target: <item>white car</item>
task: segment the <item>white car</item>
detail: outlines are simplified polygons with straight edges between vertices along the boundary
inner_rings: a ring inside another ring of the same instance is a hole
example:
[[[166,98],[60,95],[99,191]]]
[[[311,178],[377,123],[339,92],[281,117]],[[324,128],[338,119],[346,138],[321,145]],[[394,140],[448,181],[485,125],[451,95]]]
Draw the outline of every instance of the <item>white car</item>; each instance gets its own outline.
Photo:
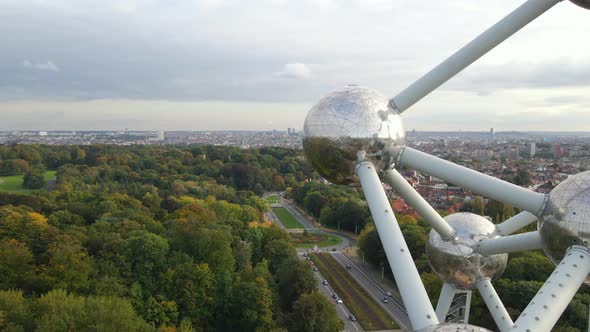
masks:
[[[337,303],[342,304],[343,302],[341,298],[337,298],[336,301]]]

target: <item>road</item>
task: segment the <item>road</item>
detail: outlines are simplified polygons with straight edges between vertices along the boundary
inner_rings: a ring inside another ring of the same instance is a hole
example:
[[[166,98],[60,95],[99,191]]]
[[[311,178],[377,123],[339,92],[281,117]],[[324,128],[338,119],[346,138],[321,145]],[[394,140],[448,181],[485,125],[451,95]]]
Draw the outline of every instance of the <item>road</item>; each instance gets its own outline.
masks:
[[[357,322],[353,322],[349,320],[350,311],[344,303],[340,304],[335,301],[332,297],[332,295],[334,292],[330,286],[331,285],[323,285],[324,278],[318,270],[313,272],[317,280],[318,284],[318,289],[329,301],[335,305],[335,308],[340,319],[344,322],[345,326],[343,332],[358,332],[363,331],[362,327]],[[302,255],[298,255],[304,259]]]
[[[310,220],[296,207],[295,207],[293,202],[284,198],[282,194],[278,193],[268,193],[264,195],[276,195],[279,199],[279,203],[274,206],[282,206],[289,211],[301,224],[307,231],[333,235],[341,238],[341,242],[334,246],[322,248],[323,251],[340,250],[345,249],[356,245],[356,240],[346,235],[336,232],[323,229]],[[276,223],[281,227],[285,228],[271,209],[267,214],[267,218]],[[298,252],[304,252],[308,249],[298,249]]]
[[[336,260],[344,266],[351,265],[352,269],[348,270],[355,279],[384,309],[398,324],[404,330],[411,330],[411,325],[398,291],[379,282],[370,276],[370,272],[352,261],[341,252],[345,249],[356,245],[356,239],[334,231],[327,231],[320,228],[310,220],[294,206],[292,202],[279,195],[280,199],[280,205],[284,207],[308,230],[332,234],[340,237],[342,241],[339,245],[321,249],[324,251],[331,253]],[[314,272],[318,278],[321,278],[319,282],[319,289],[331,299],[332,291],[330,287],[321,284],[322,278],[319,272]],[[337,308],[338,313],[345,322],[350,323],[344,306],[340,303],[341,310]],[[381,301],[386,292],[391,292],[392,296],[389,303],[386,304]],[[299,253],[307,251],[306,249],[298,249]],[[361,329],[358,323],[355,328]],[[351,327],[347,324],[347,329]],[[353,329],[349,331],[358,331]]]
[[[411,325],[405,309],[400,298],[396,298],[397,291],[377,282],[369,276],[369,274],[343,254],[339,252],[331,252],[332,256],[341,264],[345,267],[350,264],[351,268],[348,270],[356,281],[371,295],[398,324],[403,330],[411,330]],[[382,300],[387,292],[391,292],[393,297],[389,297],[389,303],[385,304]]]

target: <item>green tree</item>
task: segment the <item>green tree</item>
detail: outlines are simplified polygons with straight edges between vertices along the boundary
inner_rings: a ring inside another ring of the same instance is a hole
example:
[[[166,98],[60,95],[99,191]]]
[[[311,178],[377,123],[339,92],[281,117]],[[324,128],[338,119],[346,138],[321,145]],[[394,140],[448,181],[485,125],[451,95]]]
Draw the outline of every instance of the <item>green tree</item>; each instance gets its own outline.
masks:
[[[274,325],[272,306],[272,294],[265,279],[261,277],[257,277],[253,280],[241,280],[236,286],[233,297],[234,301],[232,311],[232,315],[235,320],[234,330],[241,331],[270,331]]]
[[[316,289],[316,281],[309,264],[305,261],[300,260],[292,256],[282,262],[275,275],[276,281],[278,287],[279,301],[282,309],[287,312],[290,310],[296,300],[302,295],[310,292]]]
[[[38,313],[35,321],[37,330],[42,331],[87,331],[91,330],[100,331],[153,331],[153,328],[139,318],[128,301],[114,297],[98,297],[90,296],[86,298],[68,294],[64,291],[60,290],[54,290],[42,296],[37,302],[37,307]]]
[[[380,266],[383,264],[387,264],[387,260],[383,246],[378,234],[375,228],[374,224],[368,224],[361,232],[358,238],[358,243],[359,253],[364,259],[370,263],[375,266]]]
[[[47,251],[49,258],[47,266],[44,274],[52,287],[81,292],[87,291],[89,286],[89,278],[93,268],[93,259],[89,257],[84,247],[75,239],[66,235],[59,235],[54,242],[50,244]]]
[[[26,245],[26,244],[14,239],[5,239],[0,241],[0,257],[3,257],[0,261],[0,274],[3,278],[0,278],[0,289],[21,289],[30,290],[35,281],[35,274],[33,262],[34,257]]]
[[[287,241],[281,240],[273,240],[264,247],[264,258],[268,259],[269,265],[269,269],[272,273],[276,272],[279,267],[282,263],[288,259],[293,257],[296,255],[296,251],[293,245]]]
[[[0,290],[0,311],[3,321],[0,325],[0,330],[5,331],[32,331],[33,329],[34,314],[32,311],[30,300],[24,298],[22,290]]]
[[[156,289],[158,275],[166,269],[166,256],[169,250],[168,241],[158,235],[145,231],[137,231],[132,233],[127,242],[126,255],[128,261],[135,280],[138,280],[142,285],[142,287],[150,292]]]
[[[23,180],[23,187],[27,189],[39,189],[44,187],[46,183],[42,172],[35,170],[31,170],[33,171],[29,171],[24,175]]]
[[[162,291],[166,294],[168,298],[174,299],[177,305],[180,319],[189,319],[197,326],[205,326],[210,319],[213,313],[215,287],[214,286],[215,276],[209,268],[207,264],[196,264],[188,262],[177,265],[169,269],[161,275],[160,280]]]
[[[472,202],[472,212],[478,215],[482,215],[484,214],[484,210],[485,204],[483,198],[480,196],[476,196],[474,200]]]
[[[313,292],[308,294],[304,294],[293,304],[293,309],[288,316],[287,323],[288,331],[325,332],[334,332],[341,331],[344,327],[344,325],[337,315],[335,307],[322,295],[317,292]]]

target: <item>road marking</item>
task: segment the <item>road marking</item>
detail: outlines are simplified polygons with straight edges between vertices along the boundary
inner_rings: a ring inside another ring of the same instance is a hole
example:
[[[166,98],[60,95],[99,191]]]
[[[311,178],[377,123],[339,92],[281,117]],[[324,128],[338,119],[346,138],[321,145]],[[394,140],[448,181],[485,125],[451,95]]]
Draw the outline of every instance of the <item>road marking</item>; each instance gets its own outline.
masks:
[[[341,304],[337,304],[338,307],[342,310],[346,317],[348,315],[344,309]],[[354,322],[350,321],[351,325],[355,328],[357,332],[361,332],[360,331],[357,326],[356,326]],[[345,324],[346,326],[346,323]]]

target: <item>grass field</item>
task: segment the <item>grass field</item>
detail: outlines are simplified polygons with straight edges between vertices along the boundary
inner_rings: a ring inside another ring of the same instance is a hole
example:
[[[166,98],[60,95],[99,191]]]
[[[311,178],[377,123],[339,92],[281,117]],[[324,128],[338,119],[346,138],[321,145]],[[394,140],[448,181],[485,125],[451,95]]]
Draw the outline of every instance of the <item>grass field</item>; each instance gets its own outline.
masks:
[[[18,175],[14,176],[8,176],[0,177],[0,191],[17,192],[30,192],[31,190],[26,189],[22,187],[23,175]],[[46,181],[52,179],[55,175],[56,171],[47,171],[43,174]]]
[[[386,313],[354,279],[330,254],[321,253],[319,254],[309,254],[312,260],[321,273],[327,280],[336,293],[341,297],[345,304],[356,317],[358,321],[365,330],[370,331],[400,329],[392,320],[390,316]]]
[[[329,234],[307,233],[291,233],[291,238],[294,245],[298,248],[312,248],[316,246],[320,248],[324,247],[328,247],[337,245],[343,240],[339,237],[334,235]]]
[[[300,228],[304,228],[290,212],[286,209],[281,207],[282,208],[272,208],[273,211],[283,225],[288,229]]]
[[[277,204],[279,201],[279,197],[275,195],[271,195],[266,197],[266,201],[270,204]]]

